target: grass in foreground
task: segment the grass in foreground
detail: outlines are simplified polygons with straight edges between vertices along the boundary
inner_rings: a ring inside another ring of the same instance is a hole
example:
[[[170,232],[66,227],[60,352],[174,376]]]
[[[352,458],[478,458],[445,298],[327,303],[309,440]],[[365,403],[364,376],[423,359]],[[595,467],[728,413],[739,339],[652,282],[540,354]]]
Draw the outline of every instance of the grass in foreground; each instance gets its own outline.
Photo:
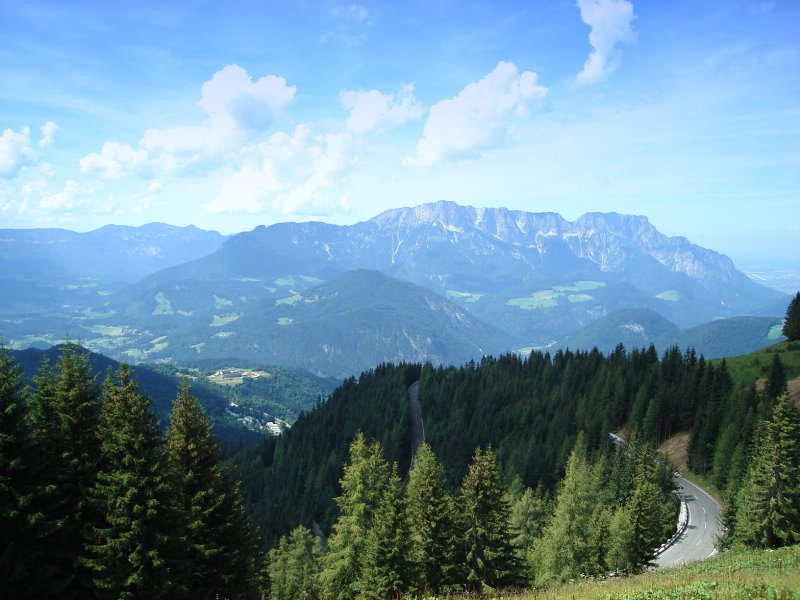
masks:
[[[638,576],[578,581],[553,590],[532,590],[515,594],[492,595],[488,598],[506,600],[617,599],[621,600],[712,599],[738,599],[749,598],[800,599],[800,545],[790,547],[772,551],[756,550],[728,552],[709,560],[680,567],[649,572]]]

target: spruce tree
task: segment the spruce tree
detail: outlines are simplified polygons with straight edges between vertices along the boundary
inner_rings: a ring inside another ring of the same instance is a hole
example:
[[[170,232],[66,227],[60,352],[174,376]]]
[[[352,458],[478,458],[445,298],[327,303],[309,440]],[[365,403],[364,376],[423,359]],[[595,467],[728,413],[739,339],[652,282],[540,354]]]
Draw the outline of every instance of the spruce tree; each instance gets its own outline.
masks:
[[[633,568],[639,568],[650,565],[655,551],[665,539],[663,532],[663,516],[664,509],[660,491],[657,485],[640,473],[637,477],[635,488],[627,508],[630,518],[631,528],[630,549],[629,554]]]
[[[187,383],[183,382],[173,406],[165,442],[165,461],[175,503],[184,523],[183,540],[189,574],[187,585],[190,598],[211,599],[219,596],[242,598],[255,595],[256,581],[254,558],[257,554],[256,541],[238,495],[237,485],[224,476],[219,463],[219,449],[211,434],[209,423],[195,397],[190,394]]]
[[[160,436],[155,416],[150,409],[150,400],[138,392],[129,368],[123,364],[112,379],[109,375],[103,389],[99,428],[100,446],[100,466],[90,499],[98,517],[88,536],[86,565],[91,571],[95,597],[112,599],[157,598],[175,598],[183,591],[182,572],[177,563],[180,518],[169,502],[173,492],[167,485]]]
[[[363,434],[359,432],[350,446],[350,461],[345,467],[341,481],[342,495],[336,499],[340,513],[328,541],[328,552],[323,556],[320,580],[322,597],[337,600],[347,600],[359,597],[364,589],[372,586],[377,574],[369,571],[376,566],[377,555],[374,548],[369,550],[371,531],[385,516],[390,469],[378,442],[367,443]]]
[[[466,584],[471,590],[481,592],[487,587],[492,588],[516,584],[520,574],[520,566],[512,541],[513,537],[509,519],[510,509],[501,484],[494,453],[490,447],[484,452],[477,448],[462,485],[461,501],[462,521],[466,554]]]
[[[410,551],[409,530],[406,515],[406,506],[405,489],[397,473],[396,465],[393,464],[381,498],[365,540],[360,580],[358,585],[361,598],[397,598],[402,596],[411,578],[408,558]]]
[[[81,559],[84,552],[84,537],[92,517],[89,495],[95,480],[99,450],[97,435],[99,407],[98,392],[87,352],[75,344],[68,343],[61,347],[55,369],[45,362],[36,377],[30,399],[29,419],[35,455],[32,481],[37,490],[32,503],[32,512],[38,514],[35,535],[42,551],[36,565],[38,584],[42,587],[36,592],[44,597],[50,595],[61,598],[85,597],[90,589],[89,575]]]
[[[782,330],[783,335],[787,337],[790,342],[793,341],[800,340],[800,292],[797,293],[788,306],[785,319]]]
[[[800,543],[800,444],[800,414],[786,394],[778,399],[770,419],[764,424],[756,440],[747,474],[736,503],[734,540],[744,545],[765,548],[773,548]]]
[[[304,527],[298,525],[288,536],[282,536],[277,547],[269,550],[269,559],[268,572],[270,584],[270,600],[316,600],[319,596],[318,576],[321,547],[319,540],[314,537],[311,531]]]
[[[765,393],[768,399],[776,399],[787,392],[787,381],[783,365],[778,353],[774,353],[765,389]]]
[[[9,350],[0,344],[0,589],[10,597],[26,597],[31,586],[30,569],[37,559],[30,546],[32,530],[30,526],[30,515],[31,489],[29,483],[29,444],[19,368],[13,361]]]
[[[428,443],[423,443],[417,451],[412,469],[409,474],[408,489],[408,516],[411,546],[411,562],[415,568],[415,586],[419,589],[436,595],[449,585],[456,583],[456,542],[455,503],[445,487],[443,470]]]

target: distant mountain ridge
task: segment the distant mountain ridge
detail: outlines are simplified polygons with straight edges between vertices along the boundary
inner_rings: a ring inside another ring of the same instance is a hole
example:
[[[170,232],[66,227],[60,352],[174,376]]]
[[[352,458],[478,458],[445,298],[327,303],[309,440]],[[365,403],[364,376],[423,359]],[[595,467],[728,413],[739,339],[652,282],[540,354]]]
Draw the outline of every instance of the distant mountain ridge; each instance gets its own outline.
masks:
[[[62,229],[0,229],[0,265],[5,275],[27,273],[63,278],[98,278],[132,283],[152,272],[206,255],[217,249],[227,237],[215,231],[205,231],[194,226],[178,227],[161,223],[151,223],[138,227],[110,225],[84,233]]]
[[[554,213],[534,213],[496,208],[472,208],[445,201],[389,211],[348,227],[317,222],[276,224],[220,239],[219,234],[206,240],[219,246],[205,256],[197,253],[186,261],[149,273],[139,281],[113,293],[87,289],[70,303],[70,314],[48,317],[48,331],[88,329],[102,351],[136,360],[168,359],[193,353],[202,359],[237,353],[248,359],[256,346],[265,354],[259,360],[290,366],[301,366],[320,374],[343,375],[341,369],[366,364],[356,359],[348,366],[330,361],[329,343],[320,343],[283,361],[263,348],[298,349],[314,338],[305,328],[307,323],[346,316],[335,324],[347,323],[339,335],[352,341],[342,354],[364,352],[349,332],[366,326],[373,340],[381,339],[385,348],[371,347],[364,359],[437,361],[466,354],[453,348],[435,352],[435,338],[424,352],[412,353],[393,335],[372,335],[392,326],[395,334],[404,328],[389,312],[371,310],[376,299],[367,284],[354,286],[362,297],[350,296],[350,305],[360,307],[334,316],[326,312],[329,302],[308,302],[312,288],[336,281],[350,270],[368,270],[425,288],[395,297],[394,310],[399,314],[410,313],[397,303],[404,299],[414,304],[431,291],[448,300],[464,317],[455,336],[447,337],[452,325],[444,321],[434,328],[433,337],[472,348],[471,352],[543,348],[571,337],[595,321],[620,310],[648,310],[684,330],[717,319],[746,315],[774,316],[785,295],[750,281],[727,257],[689,242],[686,238],[663,236],[645,217],[612,213],[588,213],[571,222]],[[7,337],[36,344],[43,337],[20,319],[3,326]],[[247,337],[250,345],[237,345]]]

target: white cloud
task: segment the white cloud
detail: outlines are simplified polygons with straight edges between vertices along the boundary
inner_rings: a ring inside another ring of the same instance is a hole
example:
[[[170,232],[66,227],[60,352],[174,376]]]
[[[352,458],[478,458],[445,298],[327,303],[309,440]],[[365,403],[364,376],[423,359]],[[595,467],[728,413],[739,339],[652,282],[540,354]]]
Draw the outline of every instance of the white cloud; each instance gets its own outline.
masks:
[[[145,131],[137,148],[115,141],[106,142],[100,152],[87,155],[80,161],[83,172],[96,173],[108,178],[116,178],[136,173],[149,166],[165,174],[181,173],[190,168],[219,164],[223,156],[256,139],[270,128],[276,115],[295,98],[296,87],[287,85],[285,78],[269,75],[254,80],[241,66],[231,64],[221,69],[202,85],[199,105],[205,114],[204,120],[199,123],[161,129],[151,127]]]
[[[35,152],[31,149],[30,128],[25,125],[17,132],[9,128],[5,129],[0,137],[0,178],[12,178],[16,176],[20,170],[34,162],[35,158]]]
[[[242,167],[224,184],[212,202],[204,206],[205,210],[212,213],[231,212],[257,213],[262,212],[298,215],[325,215],[344,207],[341,198],[335,198],[332,193],[342,173],[351,164],[352,134],[345,133],[314,134],[310,126],[304,124],[296,127],[292,133],[280,132],[273,134],[269,140],[253,148],[251,154]]]
[[[133,148],[129,145],[110,140],[104,144],[100,153],[91,153],[80,160],[81,171],[88,174],[96,174],[103,178],[114,179],[134,172],[145,164],[149,156],[147,151]]]
[[[213,75],[212,79],[203,84],[200,105],[208,115],[212,129],[222,129],[233,127],[246,132],[254,131],[259,132],[269,128],[276,113],[291,102],[296,92],[296,86],[288,86],[284,78],[271,75],[264,76],[254,82],[246,70],[234,64],[225,67]]]
[[[430,166],[452,157],[463,157],[500,144],[507,138],[511,119],[527,116],[529,104],[544,97],[548,90],[538,83],[538,74],[528,71],[519,74],[516,65],[508,62],[500,62],[494,70],[479,81],[468,85],[454,98],[443,100],[432,106],[420,140],[416,143],[416,157],[406,157],[402,162],[407,165]]]
[[[577,75],[576,80],[578,84],[592,84],[604,78],[615,70],[619,63],[619,52],[616,45],[623,43],[631,43],[635,41],[635,34],[631,27],[634,18],[633,5],[629,0],[577,0],[577,5],[580,11],[582,21],[591,28],[589,39],[593,49],[586,61],[583,70]]]
[[[376,133],[390,129],[419,118],[425,113],[425,107],[415,99],[413,84],[406,84],[395,94],[383,94],[377,90],[363,91],[345,91],[341,93],[340,98],[343,107],[351,112],[347,120],[347,128],[358,136],[370,133]]]
[[[57,124],[51,121],[47,121],[41,128],[42,136],[37,145],[41,148],[47,147],[53,143],[56,135],[60,128]]]
[[[55,193],[44,195],[39,202],[39,208],[47,210],[66,211],[85,206],[91,204],[91,195],[97,190],[91,183],[83,182],[80,183],[73,180],[68,180],[65,185],[63,190]]]
[[[266,76],[254,81],[246,71],[237,65],[229,65],[215,73],[211,79],[203,84],[200,105],[208,117],[205,122],[198,125],[159,129],[147,129],[139,145],[155,156],[158,164],[166,172],[178,171],[209,157],[217,156],[234,147],[269,129],[276,114],[294,99],[297,87],[288,85],[284,78],[271,75]]]

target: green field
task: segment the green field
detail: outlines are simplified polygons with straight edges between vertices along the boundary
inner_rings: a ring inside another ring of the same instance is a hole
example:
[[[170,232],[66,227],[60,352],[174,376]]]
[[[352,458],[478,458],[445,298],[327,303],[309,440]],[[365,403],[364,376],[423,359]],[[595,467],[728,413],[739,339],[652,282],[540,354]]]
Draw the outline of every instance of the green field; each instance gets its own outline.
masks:
[[[275,303],[277,305],[287,305],[291,306],[295,305],[304,300],[304,297],[299,294],[294,294],[294,295],[276,300]]]
[[[231,300],[214,295],[213,294],[214,304],[215,308],[219,309],[225,307],[234,305]]]
[[[680,300],[680,295],[678,291],[674,290],[666,290],[656,295],[656,298],[666,301],[671,302],[676,302]]]
[[[108,309],[103,311],[92,308],[88,308],[83,311],[84,318],[89,319],[104,319],[109,318],[115,314],[116,310],[112,309]]]
[[[569,284],[559,285],[555,285],[548,289],[534,292],[529,296],[509,299],[506,304],[512,306],[525,310],[530,310],[548,308],[558,306],[559,302],[559,298],[566,296],[567,301],[571,303],[585,302],[595,299],[590,294],[582,293],[574,293],[570,294],[570,292],[583,292],[601,287],[605,287],[606,283],[587,280],[580,280]]]
[[[162,292],[158,292],[154,297],[157,304],[152,313],[154,315],[169,315],[174,314],[171,303]]]
[[[540,291],[534,293],[528,297],[514,298],[507,301],[508,305],[514,306],[524,310],[528,310],[552,307],[557,306],[558,302],[557,298],[563,294],[551,291]]]
[[[127,327],[123,326],[92,325],[90,326],[84,326],[84,328],[95,334],[111,337],[117,337],[124,336],[128,329]]]
[[[767,378],[775,353],[780,357],[787,379],[792,379],[800,376],[800,342],[782,342],[750,354],[726,359],[726,364],[731,377],[737,385],[749,385],[758,379]],[[722,360],[718,359],[711,362],[718,363]]]
[[[240,318],[242,314],[236,313],[224,315],[213,315],[213,319],[210,325],[212,327],[218,327],[223,326]]]
[[[450,298],[458,300],[462,300],[466,302],[474,302],[479,301],[483,294],[474,294],[474,293],[456,290],[447,290],[446,294],[448,298]]]
[[[569,285],[561,285],[553,286],[552,289],[559,292],[582,291],[586,291],[606,286],[605,282],[599,282],[588,280],[579,280],[581,281],[576,281]]]

